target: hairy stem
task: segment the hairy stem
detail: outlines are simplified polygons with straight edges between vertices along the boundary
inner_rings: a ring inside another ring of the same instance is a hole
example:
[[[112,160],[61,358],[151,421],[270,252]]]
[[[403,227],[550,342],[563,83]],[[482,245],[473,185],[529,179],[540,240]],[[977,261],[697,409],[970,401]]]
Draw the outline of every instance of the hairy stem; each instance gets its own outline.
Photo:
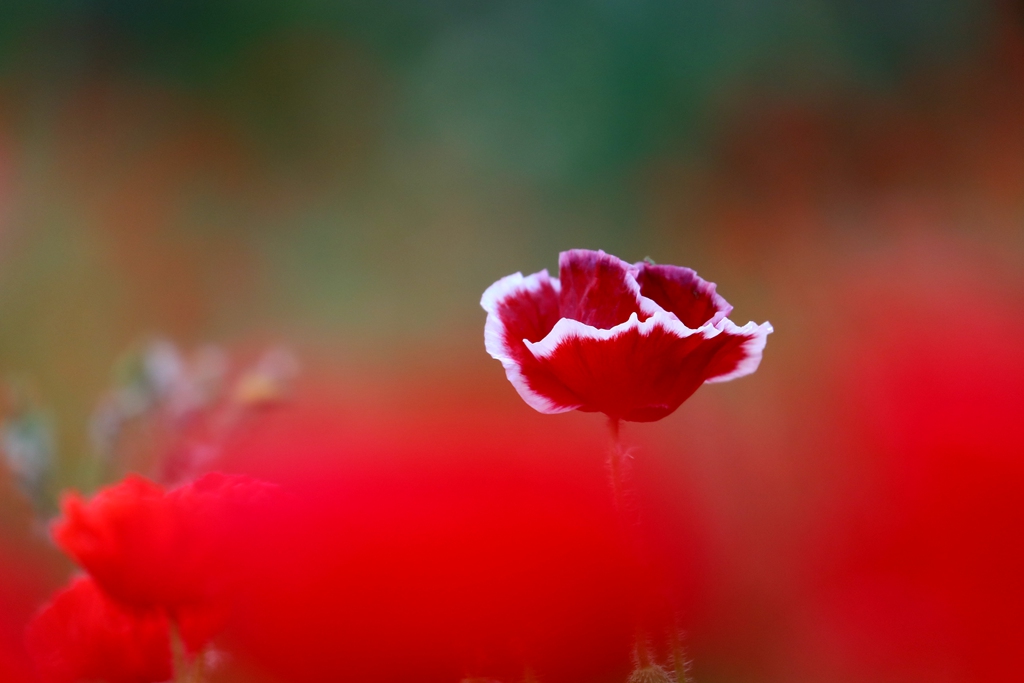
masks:
[[[608,423],[611,440],[611,445],[608,462],[610,482],[615,505],[620,514],[625,514],[622,478],[622,471],[624,454],[620,434],[620,421],[616,418],[609,418]]]
[[[687,662],[684,649],[683,648],[681,635],[677,633],[672,640],[672,660],[673,672],[677,683],[689,683],[690,680],[687,671]]]

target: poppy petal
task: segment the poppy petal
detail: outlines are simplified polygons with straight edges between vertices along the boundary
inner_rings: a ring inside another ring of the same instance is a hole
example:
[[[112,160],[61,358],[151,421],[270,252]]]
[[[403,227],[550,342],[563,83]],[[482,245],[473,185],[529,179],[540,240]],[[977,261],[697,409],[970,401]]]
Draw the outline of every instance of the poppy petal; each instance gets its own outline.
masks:
[[[632,421],[655,421],[671,413],[711,376],[720,382],[752,372],[759,360],[765,337],[771,330],[769,323],[759,326],[751,323],[741,328],[729,322],[718,326],[706,325],[696,330],[687,327],[666,311],[641,321],[635,313],[626,322],[609,330],[602,330],[565,318],[559,321],[548,336],[536,343],[526,342],[526,346],[542,366],[583,401],[579,410],[602,412],[614,418]]]
[[[481,305],[488,314],[485,329],[485,348],[491,356],[501,362],[510,381],[527,404],[542,413],[558,413],[576,409],[581,401],[539,364],[524,344],[529,341],[538,341],[546,337],[560,317],[558,304],[559,280],[551,278],[545,270],[525,277],[520,272],[503,278],[487,289],[481,300]]]
[[[705,324],[716,323],[727,316],[732,310],[732,306],[716,292],[716,285],[700,278],[694,270],[684,267],[668,265],[656,265],[640,262],[635,265],[638,270],[637,279],[642,296],[652,300],[663,309],[673,314],[686,326],[695,329]]]
[[[599,329],[608,330],[627,321],[633,313],[643,319],[660,310],[652,301],[642,299],[639,285],[636,278],[638,268],[604,252],[577,249],[561,253],[559,261],[561,289],[559,299],[559,309],[562,316]]]
[[[717,354],[708,367],[706,383],[719,383],[729,381],[751,374],[757,370],[760,364],[767,341],[767,335],[774,331],[772,325],[767,322],[758,325],[750,321],[741,327],[726,318],[714,325],[722,334],[741,341]]]

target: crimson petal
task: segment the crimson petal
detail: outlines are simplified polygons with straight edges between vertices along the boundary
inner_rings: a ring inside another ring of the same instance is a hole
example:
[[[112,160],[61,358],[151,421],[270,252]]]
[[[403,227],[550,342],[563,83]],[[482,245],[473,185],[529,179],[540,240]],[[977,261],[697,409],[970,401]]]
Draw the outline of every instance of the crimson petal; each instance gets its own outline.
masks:
[[[640,290],[636,278],[636,267],[604,252],[578,249],[561,253],[559,261],[561,289],[559,299],[560,317],[572,319],[599,329],[609,329],[628,320],[633,313],[644,319],[653,311],[645,311],[641,309]]]
[[[637,279],[642,296],[649,298],[665,310],[674,314],[685,326],[696,329],[705,324],[718,322],[732,311],[732,307],[716,291],[716,285],[701,279],[693,269],[669,265],[655,265],[641,262],[636,264],[638,270]]]
[[[642,323],[634,313],[629,321],[610,330],[599,330],[568,319],[561,320],[543,341],[526,345],[542,367],[583,400],[578,409],[589,412],[601,412],[613,418],[641,422],[658,420],[673,412],[705,381],[722,381],[753,372],[759,362],[766,335],[771,332],[771,326],[749,324],[741,328],[731,324],[721,327],[705,326],[694,332],[666,313],[661,311]]]
[[[509,380],[528,405],[543,413],[559,413],[577,408],[582,401],[541,365],[527,348],[525,342],[538,341],[546,337],[560,317],[558,303],[559,281],[551,278],[545,270],[526,277],[517,272],[500,280],[486,290],[480,303],[488,314],[485,329],[485,346],[490,355],[501,362]]]

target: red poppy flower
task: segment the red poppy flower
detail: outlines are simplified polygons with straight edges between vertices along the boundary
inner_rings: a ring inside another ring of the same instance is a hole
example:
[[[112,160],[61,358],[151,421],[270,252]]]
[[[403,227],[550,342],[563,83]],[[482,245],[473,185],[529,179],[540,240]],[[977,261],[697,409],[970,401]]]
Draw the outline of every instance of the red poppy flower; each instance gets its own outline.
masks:
[[[525,277],[520,272],[501,279],[485,291],[480,304],[488,312],[484,343],[491,356],[501,361],[512,384],[527,403],[540,412],[556,413],[574,410],[606,413],[610,418],[642,422],[659,420],[671,413],[703,383],[727,381],[756,371],[771,327],[770,323],[737,326],[726,317],[733,308],[690,268],[642,263],[631,265],[602,251],[572,250],[559,255],[560,277],[554,280],[544,271]]]
[[[77,683],[81,681],[104,681],[108,683],[152,683],[169,680],[173,675],[168,620],[159,610],[136,611],[122,606],[107,596],[91,578],[81,576],[60,592],[35,617],[28,627],[26,644],[40,678],[45,683]]]
[[[37,544],[25,545],[26,537],[18,538],[9,536],[9,528],[0,532],[0,680],[4,683],[39,683],[37,677],[32,675],[32,667],[25,646],[25,626],[37,612],[39,607],[53,591],[53,574],[50,553],[43,554],[45,548]],[[30,508],[26,505],[22,509],[23,516],[19,521],[25,522],[23,529],[28,532]],[[5,524],[10,525],[10,509],[5,511]],[[5,490],[10,482],[1,482],[0,489]]]
[[[228,592],[232,581],[234,553],[240,524],[251,515],[269,485],[244,477],[213,473],[170,492],[135,474],[118,484],[102,490],[89,502],[76,494],[67,495],[62,502],[63,518],[54,524],[53,533],[57,544],[88,571],[109,595],[126,604],[143,609],[162,608],[178,622],[184,640],[191,650],[199,649],[218,629],[216,625],[226,619]]]

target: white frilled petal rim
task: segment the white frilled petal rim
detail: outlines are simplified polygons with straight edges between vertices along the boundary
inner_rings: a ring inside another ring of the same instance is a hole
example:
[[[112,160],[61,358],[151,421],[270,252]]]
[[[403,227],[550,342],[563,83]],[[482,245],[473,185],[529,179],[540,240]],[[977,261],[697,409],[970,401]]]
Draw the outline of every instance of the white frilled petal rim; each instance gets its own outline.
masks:
[[[571,411],[579,408],[582,404],[565,406],[557,404],[532,389],[523,374],[519,362],[512,358],[505,342],[506,325],[497,312],[501,302],[513,295],[525,292],[538,293],[545,282],[549,283],[557,294],[560,290],[560,281],[556,278],[551,278],[546,269],[525,277],[519,272],[505,277],[494,283],[483,293],[480,304],[487,313],[484,335],[486,352],[501,363],[506,372],[507,377],[519,394],[528,405],[541,413],[554,414]]]
[[[495,313],[498,305],[510,295],[522,291],[535,292],[539,291],[545,282],[549,283],[557,294],[560,290],[560,281],[556,278],[551,278],[548,272],[546,269],[525,277],[520,271],[499,280],[486,289],[483,294],[480,303],[481,307],[489,314]]]
[[[721,383],[742,377],[751,374],[757,370],[761,362],[768,335],[775,331],[769,321],[758,325],[751,321],[742,326],[738,326],[726,317],[715,325],[722,331],[735,336],[744,336],[749,338],[742,345],[745,355],[732,372],[706,379],[704,383]]]
[[[640,336],[649,336],[657,327],[681,339],[697,334],[708,340],[724,333],[734,336],[749,338],[742,345],[745,355],[733,370],[725,374],[706,379],[706,383],[724,382],[751,374],[759,367],[765,346],[767,335],[773,332],[773,327],[767,322],[760,325],[750,322],[741,327],[726,318],[702,326],[696,329],[688,328],[673,315],[662,310],[641,322],[634,312],[627,321],[607,330],[598,329],[575,320],[561,318],[548,335],[538,342],[523,341],[532,354],[540,360],[550,358],[561,344],[569,339],[578,338],[606,341],[628,333],[636,328]]]
[[[761,362],[768,335],[775,331],[769,322],[758,324],[751,321],[740,327],[719,313],[707,323],[695,329],[687,327],[672,313],[666,311],[650,298],[644,297],[634,279],[630,278],[641,310],[650,316],[642,322],[634,312],[628,320],[609,329],[600,329],[569,318],[561,318],[544,338],[536,342],[523,339],[526,348],[539,360],[550,358],[561,345],[569,339],[580,338],[606,341],[636,330],[642,336],[649,336],[657,327],[682,339],[699,333],[704,339],[711,339],[723,333],[748,339],[742,344],[744,358],[728,373],[706,379],[704,383],[720,383],[746,376],[756,371]],[[498,313],[499,305],[509,297],[524,292],[538,293],[545,282],[549,283],[557,294],[561,290],[558,278],[551,278],[546,269],[525,277],[519,272],[503,278],[489,287],[482,296],[481,305],[488,315],[485,327],[485,347],[489,355],[501,362],[510,381],[524,400],[533,408],[543,413],[561,413],[579,408],[582,404],[571,406],[557,405],[531,388],[522,373],[520,365],[512,356],[505,342],[506,327]]]

